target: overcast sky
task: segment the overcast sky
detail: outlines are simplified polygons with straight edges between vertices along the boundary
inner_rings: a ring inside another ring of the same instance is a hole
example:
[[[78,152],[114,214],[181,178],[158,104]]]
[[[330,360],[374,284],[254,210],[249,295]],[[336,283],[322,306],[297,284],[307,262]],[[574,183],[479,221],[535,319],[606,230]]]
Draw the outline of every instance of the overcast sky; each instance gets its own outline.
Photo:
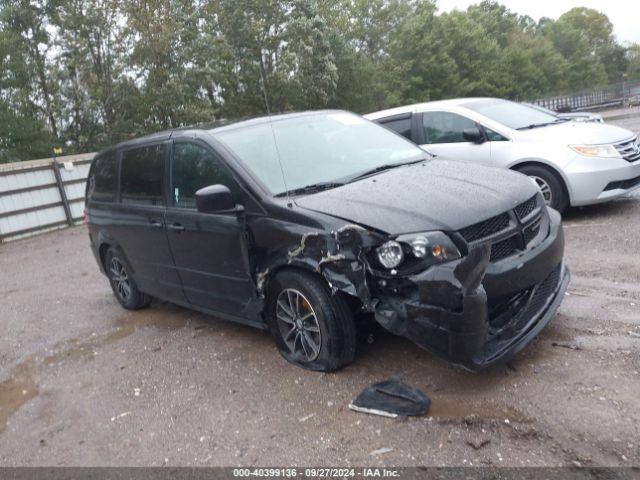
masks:
[[[537,20],[543,16],[557,19],[560,15],[574,7],[581,6],[595,9],[604,13],[608,16],[614,27],[614,33],[620,42],[628,41],[640,43],[640,1],[635,0],[504,0],[497,0],[513,12],[523,15],[528,15]],[[466,9],[469,5],[479,3],[480,0],[436,0],[441,11],[448,11],[456,8],[462,10]]]

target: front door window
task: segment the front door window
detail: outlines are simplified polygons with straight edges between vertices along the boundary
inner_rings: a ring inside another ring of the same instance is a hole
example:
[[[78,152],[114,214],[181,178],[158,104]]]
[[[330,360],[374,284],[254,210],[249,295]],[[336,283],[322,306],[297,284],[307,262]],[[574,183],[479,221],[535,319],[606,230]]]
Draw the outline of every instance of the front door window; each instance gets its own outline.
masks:
[[[463,133],[465,129],[477,127],[474,121],[460,115],[448,112],[423,112],[423,124],[425,144],[458,143],[469,142],[464,138]]]
[[[233,193],[235,189],[235,183],[230,174],[222,165],[213,152],[200,145],[191,143],[175,143],[172,165],[172,194],[174,207],[192,209],[196,209],[195,194],[199,189],[212,185],[221,184],[227,186]]]

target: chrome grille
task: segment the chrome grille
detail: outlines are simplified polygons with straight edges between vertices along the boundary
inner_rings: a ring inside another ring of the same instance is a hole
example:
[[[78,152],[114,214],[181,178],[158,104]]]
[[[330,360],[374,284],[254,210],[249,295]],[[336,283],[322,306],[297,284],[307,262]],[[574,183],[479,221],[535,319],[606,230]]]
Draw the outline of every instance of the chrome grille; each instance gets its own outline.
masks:
[[[640,159],[640,146],[638,142],[638,138],[635,137],[631,139],[614,145],[616,149],[620,154],[623,158],[629,162],[634,162]]]

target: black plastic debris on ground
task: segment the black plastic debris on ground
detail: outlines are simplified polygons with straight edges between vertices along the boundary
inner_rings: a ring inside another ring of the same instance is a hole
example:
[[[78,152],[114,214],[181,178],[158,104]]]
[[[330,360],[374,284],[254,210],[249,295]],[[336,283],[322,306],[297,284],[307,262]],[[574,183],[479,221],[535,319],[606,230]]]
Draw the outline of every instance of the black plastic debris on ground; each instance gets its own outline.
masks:
[[[361,392],[358,396],[349,406],[350,409],[355,411],[395,418],[399,416],[418,416],[426,414],[429,408],[431,401],[424,393],[419,390],[412,388],[397,379],[393,378],[369,386]]]

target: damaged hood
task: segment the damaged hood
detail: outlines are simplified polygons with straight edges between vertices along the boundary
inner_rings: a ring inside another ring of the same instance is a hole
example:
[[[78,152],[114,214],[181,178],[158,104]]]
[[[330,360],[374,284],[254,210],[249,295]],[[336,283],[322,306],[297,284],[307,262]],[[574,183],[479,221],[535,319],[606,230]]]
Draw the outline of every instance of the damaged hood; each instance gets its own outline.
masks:
[[[538,190],[528,177],[509,170],[479,166],[474,164],[440,160],[436,159],[417,164],[399,167],[340,187],[295,199],[296,204],[301,207],[337,217],[395,235],[399,234],[433,230],[454,231],[499,214],[532,197]]]

